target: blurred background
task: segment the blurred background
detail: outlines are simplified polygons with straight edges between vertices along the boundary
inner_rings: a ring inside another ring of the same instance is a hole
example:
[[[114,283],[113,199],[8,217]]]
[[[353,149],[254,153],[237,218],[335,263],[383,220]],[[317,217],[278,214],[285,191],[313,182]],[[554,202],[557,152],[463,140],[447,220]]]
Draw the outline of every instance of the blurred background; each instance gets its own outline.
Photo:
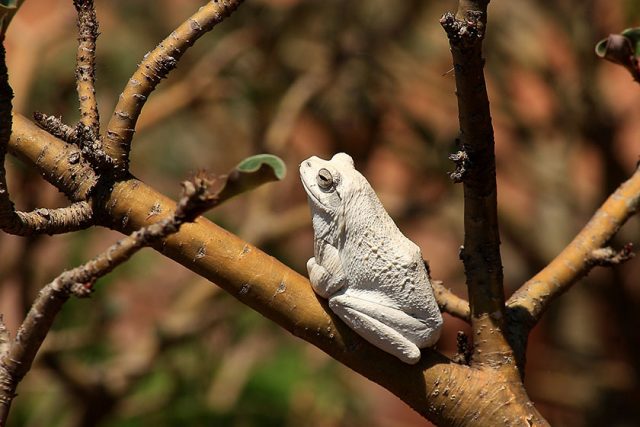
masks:
[[[196,44],[150,98],[139,122],[132,155],[132,173],[174,199],[179,193],[179,182],[201,168],[222,174],[246,156],[267,151],[282,157],[290,168],[286,179],[238,198],[209,214],[210,218],[303,274],[313,246],[308,205],[297,175],[297,164],[312,154],[327,158],[339,151],[350,153],[404,233],[420,246],[434,276],[459,295],[466,296],[462,266],[456,254],[462,241],[462,186],[450,183],[448,154],[456,151],[457,107],[447,39],[437,20],[445,11],[456,9],[455,1],[385,0],[252,0]],[[11,426],[152,426],[158,425],[229,426],[430,426],[395,397],[258,315],[207,281],[147,248],[100,282],[91,300],[71,300],[61,313],[34,367],[19,387],[10,422]],[[630,0],[520,0],[491,2],[485,48],[487,81],[495,128],[503,261],[508,296],[551,259],[574,237],[607,195],[632,173],[640,154],[640,89],[623,69],[595,58],[593,47],[600,38],[640,23],[640,3]],[[613,269],[598,268],[555,303],[531,336],[526,375],[527,390],[540,410],[554,426],[633,426],[640,420],[640,259]],[[35,111],[62,116],[68,124],[78,120],[74,75],[76,43],[75,15],[71,0],[27,0],[10,26],[6,43],[15,110],[29,117]],[[98,97],[104,127],[120,92],[141,58],[204,2],[194,0],[96,1],[101,35],[98,40]],[[110,230],[94,229],[62,236],[22,238],[0,235],[0,311],[14,332],[39,289],[64,269],[83,263],[121,237]],[[10,194],[21,210],[65,205],[62,195],[15,159],[8,158]],[[447,354],[455,353],[455,332],[468,329],[463,323],[445,315],[445,334],[437,347]],[[636,215],[617,236],[613,244],[640,243],[640,223]]]

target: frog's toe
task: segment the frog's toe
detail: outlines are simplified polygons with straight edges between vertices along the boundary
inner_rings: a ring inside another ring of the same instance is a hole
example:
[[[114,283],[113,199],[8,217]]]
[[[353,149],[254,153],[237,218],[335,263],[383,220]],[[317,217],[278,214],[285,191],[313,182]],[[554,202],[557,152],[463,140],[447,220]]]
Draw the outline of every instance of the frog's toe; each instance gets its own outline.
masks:
[[[307,270],[309,274],[310,277],[312,272],[314,268],[317,264],[315,260],[315,257],[311,257],[307,262],[306,267],[307,265]]]

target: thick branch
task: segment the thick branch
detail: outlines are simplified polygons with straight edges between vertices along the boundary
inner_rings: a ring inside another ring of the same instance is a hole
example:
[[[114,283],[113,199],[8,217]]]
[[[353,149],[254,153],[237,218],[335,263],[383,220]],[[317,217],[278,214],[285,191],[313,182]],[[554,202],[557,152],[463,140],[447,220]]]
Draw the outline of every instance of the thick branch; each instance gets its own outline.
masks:
[[[217,0],[209,2],[183,23],[164,40],[152,51],[147,54],[127,84],[109,122],[105,138],[105,150],[109,156],[115,159],[118,170],[122,173],[127,170],[128,166],[130,146],[138,118],[147,98],[157,85],[170,71],[176,67],[177,62],[188,48],[194,44],[196,40],[226,18],[241,4],[243,0]]]
[[[333,315],[324,302],[314,295],[308,280],[265,253],[203,218],[199,218],[193,223],[184,225],[179,232],[155,245],[157,250],[219,285],[235,297],[297,336],[311,343],[354,370],[391,391],[425,417],[437,423],[457,421],[460,425],[495,425],[501,423],[521,425],[528,420],[531,425],[545,425],[544,421],[530,403],[522,385],[493,371],[483,371],[456,364],[433,350],[424,350],[420,363],[413,365],[404,364],[394,357],[372,346]],[[127,232],[167,216],[175,208],[173,202],[137,180],[131,179],[116,183],[110,193],[105,195],[105,224],[116,230]],[[33,126],[16,127],[11,139],[10,150],[20,155],[23,160],[42,172],[42,167],[37,161],[37,150],[23,151],[17,141],[31,137],[28,132],[39,132],[40,144],[48,146],[53,153],[64,150],[67,145]],[[453,405],[450,398],[455,394],[457,401]]]
[[[94,135],[99,135],[99,116],[95,90],[95,60],[96,40],[98,36],[98,24],[94,7],[93,0],[74,0],[74,5],[78,15],[77,23],[78,29],[78,48],[76,62],[76,86],[79,99],[80,119],[80,123],[90,128]]]
[[[465,267],[474,340],[473,363],[482,365],[486,364],[492,366],[513,365],[510,348],[504,336],[505,322],[503,277],[497,214],[497,196],[493,130],[483,70],[482,43],[484,36],[488,1],[468,1],[460,0],[457,14],[446,13],[440,21],[449,38],[454,65],[458,102],[460,130],[460,139],[465,160],[464,173],[460,177],[464,185],[464,217],[465,239],[460,255]]]
[[[522,312],[527,329],[525,334],[535,325],[554,299],[570,288],[576,281],[588,273],[592,267],[603,263],[601,250],[626,221],[640,209],[640,168],[638,170],[611,195],[598,210],[587,224],[574,239],[551,263],[523,285],[519,290],[514,293],[508,301],[508,307],[516,312]]]
[[[84,160],[79,149],[75,145],[64,144],[20,114],[14,114],[13,119],[11,140],[8,149],[13,154],[27,163],[35,161],[40,172],[45,179],[60,190],[73,202],[86,201],[90,192],[98,182],[98,177],[88,162]],[[43,140],[49,143],[43,144]]]

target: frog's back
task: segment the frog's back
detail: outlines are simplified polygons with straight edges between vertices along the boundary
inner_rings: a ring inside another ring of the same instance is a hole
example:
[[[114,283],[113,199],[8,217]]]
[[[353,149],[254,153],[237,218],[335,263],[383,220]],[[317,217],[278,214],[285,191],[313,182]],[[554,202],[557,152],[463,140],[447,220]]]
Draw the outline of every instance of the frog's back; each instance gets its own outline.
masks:
[[[341,251],[343,265],[349,284],[347,292],[365,292],[379,295],[380,299],[386,300],[386,304],[399,308],[409,310],[418,314],[424,310],[431,312],[434,307],[427,307],[434,298],[433,293],[419,247],[402,234],[374,194],[361,197],[360,204],[355,204],[357,215],[346,216],[344,246]]]

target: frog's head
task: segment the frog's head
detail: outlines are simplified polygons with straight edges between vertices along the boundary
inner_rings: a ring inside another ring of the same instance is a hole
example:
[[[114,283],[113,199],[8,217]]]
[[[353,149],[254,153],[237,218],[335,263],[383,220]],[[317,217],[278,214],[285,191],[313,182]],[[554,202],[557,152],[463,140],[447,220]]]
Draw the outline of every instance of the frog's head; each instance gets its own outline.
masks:
[[[300,165],[300,174],[302,183],[308,197],[313,219],[313,224],[316,238],[336,244],[345,222],[346,206],[357,188],[361,187],[361,181],[365,179],[355,170],[353,160],[350,156],[344,153],[339,153],[334,155],[332,159],[327,161],[313,156],[304,161]]]

